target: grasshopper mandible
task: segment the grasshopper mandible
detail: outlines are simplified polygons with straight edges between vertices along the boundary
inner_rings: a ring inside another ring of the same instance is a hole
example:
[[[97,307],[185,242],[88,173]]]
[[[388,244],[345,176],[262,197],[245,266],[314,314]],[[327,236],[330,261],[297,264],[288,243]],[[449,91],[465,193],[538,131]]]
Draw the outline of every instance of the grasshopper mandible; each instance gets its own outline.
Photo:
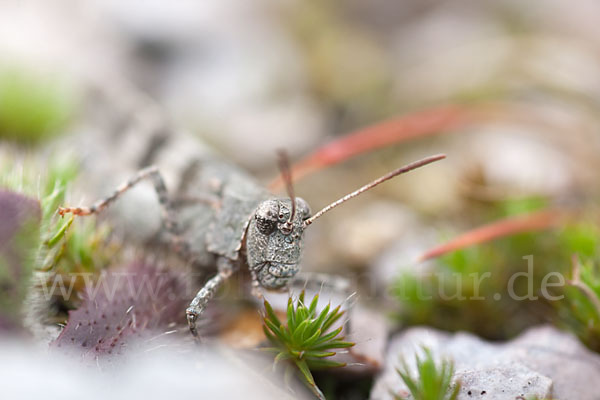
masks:
[[[194,168],[194,176],[186,190],[185,197],[189,199],[184,206],[179,206],[170,197],[159,169],[155,166],[144,168],[131,179],[118,187],[112,194],[88,207],[60,207],[59,214],[89,215],[99,213],[125,192],[143,180],[150,179],[158,196],[162,212],[163,225],[176,249],[196,266],[217,268],[217,273],[204,284],[185,311],[191,334],[198,336],[196,323],[207,304],[222,284],[238,269],[244,267],[248,268],[251,275],[254,295],[260,296],[260,288],[271,290],[285,288],[300,270],[304,230],[325,213],[352,198],[396,176],[444,158],[444,155],[434,155],[396,169],[332,203],[313,215],[306,201],[294,195],[290,170],[286,155],[280,153],[280,169],[286,185],[288,197],[282,198],[275,196],[239,168],[214,155],[204,155]]]

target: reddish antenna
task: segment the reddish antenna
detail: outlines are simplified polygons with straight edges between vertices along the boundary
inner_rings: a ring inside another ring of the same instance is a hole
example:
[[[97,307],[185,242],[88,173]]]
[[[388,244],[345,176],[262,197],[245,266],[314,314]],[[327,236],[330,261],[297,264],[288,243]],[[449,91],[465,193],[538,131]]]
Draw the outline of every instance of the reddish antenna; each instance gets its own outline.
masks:
[[[304,221],[304,227],[307,227],[324,214],[332,209],[349,200],[369,190],[378,185],[399,175],[413,170],[426,165],[446,158],[445,154],[438,154],[414,162],[399,168],[365,185],[353,192],[348,194],[336,201],[330,204],[315,214],[310,218]]]

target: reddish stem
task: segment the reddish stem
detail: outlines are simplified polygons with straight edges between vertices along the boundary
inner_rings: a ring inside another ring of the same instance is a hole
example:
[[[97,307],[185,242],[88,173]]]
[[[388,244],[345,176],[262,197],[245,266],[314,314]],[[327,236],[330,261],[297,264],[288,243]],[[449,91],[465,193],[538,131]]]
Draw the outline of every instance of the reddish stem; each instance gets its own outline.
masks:
[[[328,143],[310,155],[301,160],[292,167],[292,174],[296,181],[324,167],[334,165],[358,155],[393,144],[416,138],[437,134],[456,128],[474,120],[475,112],[463,106],[453,105],[447,105],[394,118],[350,133]],[[276,190],[280,188],[283,182],[280,176],[270,183],[271,190]]]
[[[429,259],[436,258],[448,253],[468,247],[519,233],[544,230],[556,226],[566,215],[564,212],[556,209],[548,209],[524,215],[513,217],[501,220],[485,225],[462,234],[447,242],[428,251],[419,258],[419,261],[424,261]]]

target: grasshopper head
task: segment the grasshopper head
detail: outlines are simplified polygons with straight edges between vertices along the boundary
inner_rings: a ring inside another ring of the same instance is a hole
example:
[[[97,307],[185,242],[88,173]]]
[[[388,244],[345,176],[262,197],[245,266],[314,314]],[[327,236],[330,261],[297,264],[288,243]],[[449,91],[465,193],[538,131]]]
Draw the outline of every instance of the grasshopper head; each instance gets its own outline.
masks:
[[[295,208],[291,199],[272,199],[264,201],[259,205],[251,218],[246,236],[246,246],[247,260],[250,270],[254,272],[260,284],[267,289],[277,289],[286,285],[298,272],[302,249],[304,221],[310,217],[310,210],[308,204],[302,198],[295,198]]]
[[[303,199],[295,197],[292,185],[291,172],[286,154],[280,152],[280,167],[283,179],[286,184],[289,199],[272,199],[262,202],[255,211],[249,225],[246,238],[247,261],[250,268],[255,274],[261,286],[270,289],[276,289],[285,286],[291,278],[295,276],[298,271],[302,248],[303,233],[306,228],[328,211],[392,178],[420,167],[445,158],[445,155],[436,155],[425,158],[396,169],[350,193],[330,204],[311,217],[308,205]]]

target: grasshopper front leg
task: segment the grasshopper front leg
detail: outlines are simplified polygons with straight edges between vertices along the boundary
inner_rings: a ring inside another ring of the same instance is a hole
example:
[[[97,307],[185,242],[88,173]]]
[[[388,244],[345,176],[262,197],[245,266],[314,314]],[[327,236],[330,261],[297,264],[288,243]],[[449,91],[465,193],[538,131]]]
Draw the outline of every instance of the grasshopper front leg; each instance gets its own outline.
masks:
[[[206,282],[204,286],[200,289],[186,310],[187,319],[190,331],[194,337],[198,337],[196,325],[198,319],[208,303],[214,296],[223,283],[234,273],[234,266],[232,261],[225,257],[220,257],[217,261],[218,273]]]

